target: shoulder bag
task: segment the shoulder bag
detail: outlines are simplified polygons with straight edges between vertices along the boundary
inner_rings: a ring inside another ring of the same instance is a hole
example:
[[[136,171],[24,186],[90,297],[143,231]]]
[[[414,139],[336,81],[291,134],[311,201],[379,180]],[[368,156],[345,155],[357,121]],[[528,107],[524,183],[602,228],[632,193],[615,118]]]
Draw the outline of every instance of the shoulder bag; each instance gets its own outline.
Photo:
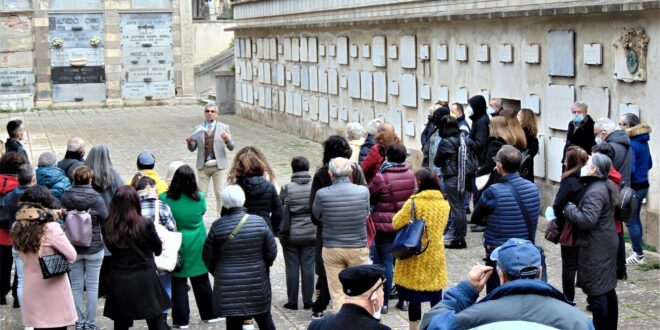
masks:
[[[417,218],[414,199],[412,199],[411,206],[411,213],[409,223],[404,227],[398,231],[390,252],[393,257],[399,259],[406,259],[424,253],[429,246],[430,240],[428,237],[428,233],[426,229],[425,220],[421,218]],[[422,237],[425,236],[427,240],[426,244],[422,249]]]
[[[547,283],[547,270],[545,257],[544,250],[540,245],[535,244],[534,235],[531,226],[531,221],[528,213],[526,208],[524,208],[524,204],[522,203],[521,198],[518,192],[511,183],[505,181],[504,186],[505,184],[516,200],[518,206],[522,214],[526,224],[529,237],[529,239],[537,248],[541,256],[542,269],[542,273],[541,280]]]
[[[43,242],[39,249],[38,253],[38,257],[39,263],[41,270],[43,279],[47,279],[55,277],[70,272],[69,264],[64,255],[57,251],[53,255],[42,256]]]
[[[284,238],[285,240],[289,237],[290,233],[290,228],[291,218],[289,202],[288,189],[288,184],[283,187],[285,197],[283,203],[281,213],[281,221],[278,230],[277,234],[280,239]]]
[[[230,234],[222,245],[220,250],[224,250],[229,243],[234,239],[250,215],[246,213],[241,219]]]
[[[155,202],[154,221],[155,229],[162,242],[162,250],[161,255],[155,257],[155,263],[158,271],[165,272],[173,272],[177,268],[177,264],[180,259],[178,252],[182,243],[182,234],[179,232],[174,232],[170,231],[160,223],[159,219],[160,207],[159,201],[157,198]]]

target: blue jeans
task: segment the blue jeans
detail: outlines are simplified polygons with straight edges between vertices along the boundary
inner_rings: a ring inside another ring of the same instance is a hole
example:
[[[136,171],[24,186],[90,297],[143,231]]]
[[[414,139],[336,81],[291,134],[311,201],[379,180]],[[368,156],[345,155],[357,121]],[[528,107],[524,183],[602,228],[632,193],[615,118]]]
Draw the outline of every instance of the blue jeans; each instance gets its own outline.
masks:
[[[385,272],[386,282],[384,286],[384,305],[387,306],[390,298],[389,297],[392,289],[393,281],[393,263],[394,259],[390,253],[393,243],[394,242],[390,242],[380,243],[376,242],[371,249],[371,258],[374,264],[379,264],[385,266]]]
[[[84,324],[93,325],[97,308],[100,271],[105,251],[101,250],[92,254],[78,254],[75,263],[70,266],[70,270],[69,277],[71,284],[78,319],[77,323]],[[83,312],[83,289],[86,289],[87,293],[86,313]]]
[[[23,276],[23,269],[24,269],[22,260],[19,255],[18,251],[12,248],[12,252],[15,264],[17,277],[17,294],[20,305],[23,305],[22,298]]]
[[[168,296],[171,301],[172,295],[172,277],[170,272],[159,272],[159,280],[161,284],[166,291]],[[169,310],[169,309],[165,309],[162,313],[167,314]]]
[[[638,198],[637,208],[633,216],[629,220],[626,224],[629,234],[633,250],[636,254],[641,255],[643,254],[642,245],[643,240],[642,235],[642,230],[640,214],[642,204],[643,200],[647,196],[648,192],[648,188],[644,188],[636,191]]]

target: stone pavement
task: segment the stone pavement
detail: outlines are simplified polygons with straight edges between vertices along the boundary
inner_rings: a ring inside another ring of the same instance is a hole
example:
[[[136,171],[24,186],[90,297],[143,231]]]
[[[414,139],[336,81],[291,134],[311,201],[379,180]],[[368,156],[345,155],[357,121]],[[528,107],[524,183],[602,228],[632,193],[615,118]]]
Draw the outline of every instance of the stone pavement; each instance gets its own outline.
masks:
[[[25,144],[34,165],[40,153],[51,150],[62,158],[69,136],[80,135],[88,144],[88,149],[94,144],[104,143],[109,145],[114,165],[125,180],[134,173],[137,154],[144,149],[153,152],[157,160],[157,170],[164,176],[169,161],[180,160],[192,165],[196,155],[187,151],[184,140],[191,133],[194,126],[203,119],[201,106],[163,106],[44,111],[6,114],[0,112],[0,122],[4,125],[9,119],[22,118],[28,125],[29,141]],[[229,124],[238,148],[248,145],[255,145],[263,150],[276,173],[279,184],[287,183],[290,174],[289,161],[294,156],[303,155],[309,158],[312,164],[320,164],[322,147],[317,143],[299,138],[235,116],[225,116],[220,119]],[[624,329],[660,329],[660,270],[643,271],[635,267],[628,267],[629,281],[619,283],[617,290],[619,298],[619,328]],[[305,329],[310,319],[310,312],[306,310],[292,311],[283,309],[282,305],[286,302],[286,289],[284,277],[284,261],[280,253],[271,271],[273,316],[278,329]],[[452,286],[464,278],[471,266],[482,262],[481,234],[468,233],[468,250],[447,250],[446,255],[449,278],[448,286]],[[550,283],[561,289],[561,267],[559,247],[548,243],[539,230],[537,237],[546,250]],[[0,329],[22,329],[20,311],[9,306],[0,306]],[[392,301],[389,315],[383,315],[383,322],[394,329],[407,329],[407,313],[396,310]],[[224,322],[209,324],[201,323],[191,293],[191,329],[225,329]],[[96,318],[97,324],[104,329],[112,329],[112,321],[102,316],[104,301],[100,300]],[[214,221],[215,203],[208,203],[209,207],[205,220],[208,227]],[[578,288],[576,301],[580,310],[585,310],[585,297]],[[145,322],[136,322],[136,328],[146,328]],[[540,227],[545,228],[545,219]]]

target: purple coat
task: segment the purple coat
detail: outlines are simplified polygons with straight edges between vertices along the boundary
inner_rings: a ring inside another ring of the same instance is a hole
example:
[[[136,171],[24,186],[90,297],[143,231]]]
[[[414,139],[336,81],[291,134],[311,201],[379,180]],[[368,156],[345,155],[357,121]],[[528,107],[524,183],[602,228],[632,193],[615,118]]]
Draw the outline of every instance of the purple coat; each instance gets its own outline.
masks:
[[[388,167],[383,173],[377,173],[369,185],[371,204],[375,206],[371,216],[376,228],[376,232],[394,232],[392,224],[392,219],[414,192],[415,188],[415,178],[413,172],[405,166],[397,167]]]

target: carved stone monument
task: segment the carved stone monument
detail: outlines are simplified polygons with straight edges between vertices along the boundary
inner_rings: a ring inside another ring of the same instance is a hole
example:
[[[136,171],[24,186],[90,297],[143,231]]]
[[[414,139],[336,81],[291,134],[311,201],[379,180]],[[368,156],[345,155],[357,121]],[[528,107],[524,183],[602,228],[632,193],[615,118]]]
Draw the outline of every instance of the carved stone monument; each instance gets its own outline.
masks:
[[[630,83],[640,81],[646,81],[647,77],[647,70],[646,65],[647,61],[648,45],[650,39],[643,29],[639,28],[624,28],[624,32],[616,41],[613,45],[615,48],[615,58],[614,77],[619,80]]]

